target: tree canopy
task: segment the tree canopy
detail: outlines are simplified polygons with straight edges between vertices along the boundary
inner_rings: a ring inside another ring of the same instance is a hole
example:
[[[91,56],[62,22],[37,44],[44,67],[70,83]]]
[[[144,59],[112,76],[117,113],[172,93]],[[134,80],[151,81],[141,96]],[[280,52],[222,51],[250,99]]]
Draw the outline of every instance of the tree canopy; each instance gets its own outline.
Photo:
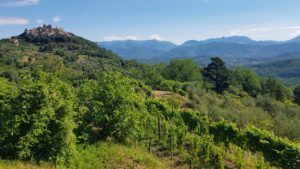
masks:
[[[220,58],[216,57],[215,58],[211,58],[211,62],[208,66],[204,68],[204,77],[209,81],[213,82],[214,84],[214,90],[218,93],[223,93],[229,86],[230,85],[229,80],[229,72],[226,67],[225,64]]]
[[[199,66],[191,59],[173,59],[164,71],[164,76],[168,79],[184,82],[188,82],[197,81],[201,80],[201,75]]]

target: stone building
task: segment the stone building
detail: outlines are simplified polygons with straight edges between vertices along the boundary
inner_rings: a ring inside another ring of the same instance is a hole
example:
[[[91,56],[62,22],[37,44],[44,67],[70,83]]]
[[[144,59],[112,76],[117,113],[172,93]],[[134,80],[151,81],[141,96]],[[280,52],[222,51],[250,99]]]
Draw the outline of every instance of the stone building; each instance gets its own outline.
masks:
[[[50,25],[43,25],[43,27],[34,28],[29,30],[26,29],[24,32],[24,33],[29,34],[35,36],[43,35],[47,35],[50,36],[55,34],[66,35],[71,35],[67,32],[66,32],[61,28],[52,28],[52,26]]]

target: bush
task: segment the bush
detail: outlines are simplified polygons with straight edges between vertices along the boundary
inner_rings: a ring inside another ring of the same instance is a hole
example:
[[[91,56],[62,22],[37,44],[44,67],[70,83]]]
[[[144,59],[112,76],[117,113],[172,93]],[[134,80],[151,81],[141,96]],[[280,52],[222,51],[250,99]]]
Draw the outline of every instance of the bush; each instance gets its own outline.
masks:
[[[226,147],[231,143],[238,145],[242,148],[247,148],[253,152],[262,152],[266,160],[272,165],[284,168],[285,169],[296,169],[297,164],[300,157],[300,151],[299,147],[295,144],[286,139],[282,139],[267,131],[258,129],[254,127],[249,127],[243,131],[239,131],[234,124],[230,123],[222,122],[218,122],[220,123],[215,123],[210,126],[210,133],[214,135],[214,140],[219,143],[224,143]]]
[[[52,77],[40,72],[36,72],[35,77],[23,76],[21,80],[18,84],[17,95],[13,101],[6,102],[11,106],[0,112],[0,117],[5,119],[6,123],[1,123],[0,130],[2,132],[0,140],[0,157],[11,159],[34,160],[38,162],[42,160],[45,160],[53,162],[57,164],[68,164],[72,159],[76,150],[76,139],[73,130],[75,126],[73,118],[75,114],[74,109],[74,91],[72,87],[54,77]],[[1,102],[4,98],[0,98]]]

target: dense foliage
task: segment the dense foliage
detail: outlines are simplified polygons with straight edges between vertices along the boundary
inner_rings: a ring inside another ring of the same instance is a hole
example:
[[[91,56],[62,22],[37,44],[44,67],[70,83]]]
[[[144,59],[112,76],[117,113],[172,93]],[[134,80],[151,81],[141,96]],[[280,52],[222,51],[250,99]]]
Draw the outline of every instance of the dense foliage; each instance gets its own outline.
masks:
[[[79,108],[82,115],[78,117],[83,128],[78,131],[83,135],[89,133],[88,140],[95,142],[108,137],[112,137],[120,142],[127,143],[138,138],[137,137],[141,126],[138,124],[144,115],[145,111],[141,103],[142,103],[144,98],[138,94],[134,85],[136,82],[128,78],[123,78],[121,74],[117,72],[110,72],[106,73],[102,73],[98,75],[97,80],[90,80],[81,85],[79,100],[80,107]]]
[[[223,93],[229,86],[229,73],[226,67],[225,68],[225,64],[220,58],[216,57],[211,59],[212,62],[204,69],[204,76],[207,80],[212,82],[214,85],[214,91],[216,91],[218,93]]]
[[[200,70],[197,64],[192,61],[194,60],[190,59],[173,59],[164,71],[164,74],[167,79],[175,80],[176,81],[185,82],[198,81],[201,79],[201,75]]]
[[[294,101],[298,104],[300,105],[300,86],[298,86],[294,89],[293,93],[294,91]]]
[[[101,155],[109,154],[104,146],[112,146],[116,143],[147,151],[162,159],[168,159],[170,166],[186,168],[254,168],[265,167],[295,168],[300,155],[299,145],[300,135],[300,110],[297,104],[298,94],[297,88],[293,91],[273,78],[261,78],[251,71],[240,68],[229,70],[221,59],[213,58],[211,63],[204,69],[199,67],[190,59],[179,60],[175,59],[168,64],[146,65],[140,64],[133,61],[124,61],[109,51],[99,48],[93,43],[73,35],[59,37],[62,35],[34,37],[22,35],[17,38],[22,45],[16,46],[8,40],[1,40],[0,45],[0,117],[0,158],[7,160],[33,161],[39,163],[46,161],[60,168],[89,168],[92,164],[107,165],[102,162],[108,160],[103,156],[101,163],[96,159]],[[155,168],[159,164],[155,162],[147,166]],[[133,154],[130,159],[139,160]],[[84,165],[87,161],[92,161],[91,165]],[[149,157],[144,157],[150,161]]]
[[[295,144],[286,139],[282,139],[277,137],[272,133],[255,128],[250,126],[243,131],[239,131],[237,127],[233,124],[223,122],[219,122],[214,124],[210,126],[210,133],[214,135],[214,139],[218,142],[224,143],[228,146],[229,142],[238,145],[243,148],[246,148],[254,152],[262,152],[266,160],[270,162],[271,164],[282,167],[287,169],[292,168],[296,168],[298,161],[300,157],[299,151],[299,147]]]
[[[290,86],[296,86],[298,85],[300,81],[299,76],[299,69],[300,65],[299,52],[295,53],[286,53],[278,56],[273,59],[276,61],[269,60],[269,61],[265,63],[252,66],[250,67],[254,70],[260,75],[265,76],[269,76],[280,79],[282,81],[286,84]]]
[[[44,160],[48,160],[59,163],[68,163],[72,158],[75,148],[76,139],[73,131],[75,127],[73,118],[75,114],[74,109],[74,101],[75,101],[73,89],[67,84],[53,77],[41,73],[31,77],[24,75],[17,84],[10,84],[9,90],[6,90],[6,98],[1,100],[6,103],[6,109],[0,112],[1,114],[1,138],[1,157],[9,158],[13,159],[17,158],[24,159],[32,159],[37,161]]]

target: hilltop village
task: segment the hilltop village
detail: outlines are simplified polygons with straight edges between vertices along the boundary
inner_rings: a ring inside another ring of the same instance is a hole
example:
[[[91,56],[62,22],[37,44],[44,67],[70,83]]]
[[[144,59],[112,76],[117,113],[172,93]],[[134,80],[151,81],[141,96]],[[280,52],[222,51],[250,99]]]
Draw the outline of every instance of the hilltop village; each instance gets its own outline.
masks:
[[[34,36],[48,35],[49,36],[54,35],[56,34],[69,36],[70,34],[69,32],[65,32],[64,29],[58,27],[54,28],[50,25],[43,25],[43,27],[39,27],[31,29],[25,29],[24,33],[28,35],[28,34]]]

